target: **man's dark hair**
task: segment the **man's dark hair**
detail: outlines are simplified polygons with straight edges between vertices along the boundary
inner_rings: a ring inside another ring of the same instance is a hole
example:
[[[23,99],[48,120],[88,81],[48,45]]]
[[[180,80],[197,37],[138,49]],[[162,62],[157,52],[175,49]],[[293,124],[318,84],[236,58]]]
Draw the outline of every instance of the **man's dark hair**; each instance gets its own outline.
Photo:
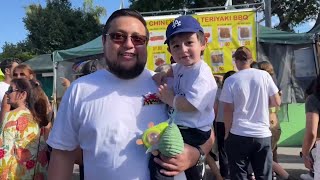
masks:
[[[115,19],[119,17],[123,17],[125,16],[129,17],[133,17],[137,19],[145,26],[146,34],[146,35],[149,40],[149,31],[148,31],[146,22],[142,15],[137,11],[132,9],[120,9],[118,10],[113,12],[109,18],[104,26],[103,33],[103,37],[104,39],[106,35],[111,26],[111,22]]]
[[[6,59],[2,61],[1,60],[0,67],[1,71],[4,73],[5,73],[5,69],[8,68],[10,69],[11,68],[13,63],[18,63],[19,65],[22,61],[20,59],[16,58],[8,58],[10,59]]]

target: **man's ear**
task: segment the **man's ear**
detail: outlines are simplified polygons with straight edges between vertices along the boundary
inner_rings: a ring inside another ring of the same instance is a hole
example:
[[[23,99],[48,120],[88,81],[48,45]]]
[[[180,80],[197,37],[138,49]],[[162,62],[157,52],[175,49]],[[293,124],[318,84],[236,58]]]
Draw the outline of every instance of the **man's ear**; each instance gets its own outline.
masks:
[[[11,75],[11,70],[9,68],[5,68],[5,74],[7,74]]]
[[[34,75],[32,74],[30,74],[30,79],[33,79],[34,77]]]

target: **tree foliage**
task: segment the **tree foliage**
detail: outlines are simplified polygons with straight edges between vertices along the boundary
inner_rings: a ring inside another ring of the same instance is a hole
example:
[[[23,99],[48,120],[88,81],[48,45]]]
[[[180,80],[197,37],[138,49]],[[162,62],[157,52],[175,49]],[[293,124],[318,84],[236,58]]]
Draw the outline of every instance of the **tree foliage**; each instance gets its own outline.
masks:
[[[280,29],[286,31],[293,31],[293,28],[311,19],[315,19],[320,10],[320,1],[318,0],[294,0],[290,1],[284,0],[272,0],[272,13],[273,15],[277,15],[279,17],[280,23],[275,28]]]
[[[30,52],[28,47],[28,43],[24,41],[20,42],[16,43],[18,44],[14,44],[6,42],[5,43],[2,48],[3,49],[3,53],[0,54],[0,59],[13,58],[18,58],[22,60],[23,61],[30,59],[34,56],[33,53]]]
[[[65,49],[74,47],[78,46],[95,38],[100,35],[101,31],[101,26],[96,19],[97,14],[90,12],[86,12],[80,9],[72,9],[71,4],[68,0],[47,0],[47,4],[46,7],[43,7],[39,4],[32,4],[28,6],[26,16],[23,20],[26,28],[29,32],[27,36],[27,41],[29,42],[32,49],[36,54],[52,53],[54,50]]]
[[[271,0],[272,8],[272,15],[277,15],[280,22],[275,28],[286,31],[293,31],[293,28],[311,19],[315,19],[320,10],[320,4],[319,0]],[[177,10],[185,8],[202,8],[218,6],[222,6],[225,4],[226,0],[172,0],[153,0],[151,4],[149,0],[129,0],[131,3],[130,7],[137,10],[141,12],[161,11],[170,10]],[[233,0],[234,5],[250,3],[258,2],[260,0]]]
[[[92,14],[98,23],[101,24],[100,19],[101,16],[105,16],[106,14],[106,9],[104,7],[98,6],[94,6],[94,0],[84,0],[83,4],[83,8],[82,6],[84,12]]]

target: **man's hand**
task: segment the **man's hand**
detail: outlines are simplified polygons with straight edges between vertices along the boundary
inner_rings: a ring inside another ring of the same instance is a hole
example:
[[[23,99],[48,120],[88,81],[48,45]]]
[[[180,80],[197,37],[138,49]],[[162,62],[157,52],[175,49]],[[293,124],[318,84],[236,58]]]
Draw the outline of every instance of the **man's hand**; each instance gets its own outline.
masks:
[[[165,85],[160,85],[158,89],[159,90],[159,94],[158,95],[160,100],[165,103],[172,107],[174,107],[173,104],[174,94],[173,90],[168,87],[167,84],[163,84]]]
[[[154,161],[162,167],[164,168],[160,170],[161,173],[168,176],[174,176],[178,174],[195,165],[196,165],[197,162],[200,156],[200,155],[199,151],[195,148],[187,144],[185,144],[183,153],[171,158],[160,155],[160,160],[159,158],[155,158]]]
[[[63,77],[60,77],[61,81],[61,84],[65,89],[69,87],[71,83],[70,82],[69,80]]]
[[[304,162],[305,167],[310,170],[313,170],[313,162],[310,156],[307,155],[303,155],[302,157]]]

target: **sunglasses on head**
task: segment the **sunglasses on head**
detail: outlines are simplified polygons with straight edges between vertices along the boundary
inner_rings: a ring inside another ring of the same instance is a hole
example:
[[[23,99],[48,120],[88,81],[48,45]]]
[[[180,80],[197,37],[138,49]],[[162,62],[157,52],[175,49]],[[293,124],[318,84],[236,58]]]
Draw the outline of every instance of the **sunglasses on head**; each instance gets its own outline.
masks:
[[[4,93],[9,94],[11,94],[13,92],[20,91],[18,89],[14,89],[10,86],[6,92]]]
[[[131,41],[135,46],[144,45],[145,45],[148,39],[146,36],[140,35],[131,35],[131,36],[121,33],[108,33],[110,34],[106,34],[106,36],[109,36],[111,40],[115,43],[120,44],[122,44],[126,42],[128,37],[132,38],[131,39]]]

